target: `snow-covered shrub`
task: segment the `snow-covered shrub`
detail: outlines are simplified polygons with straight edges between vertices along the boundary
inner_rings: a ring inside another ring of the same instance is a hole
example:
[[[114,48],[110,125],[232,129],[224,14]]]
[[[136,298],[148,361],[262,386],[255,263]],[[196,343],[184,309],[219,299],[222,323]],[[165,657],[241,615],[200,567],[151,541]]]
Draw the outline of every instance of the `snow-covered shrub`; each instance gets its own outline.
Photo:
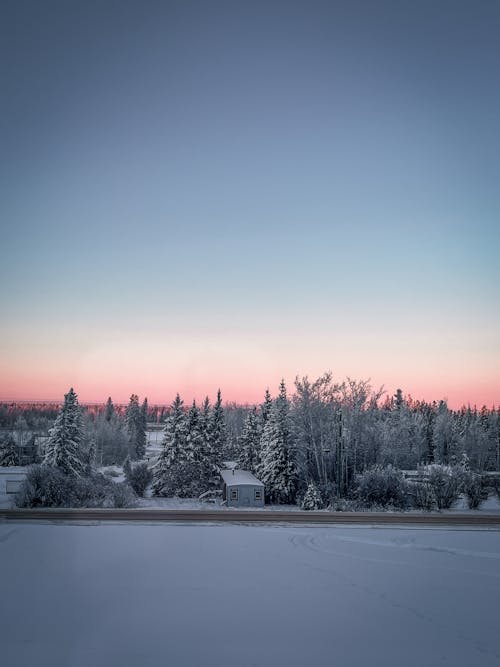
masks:
[[[481,503],[487,496],[487,491],[483,488],[480,475],[472,472],[467,472],[463,474],[462,481],[462,489],[466,496],[469,509],[478,509]]]
[[[391,466],[385,468],[377,467],[366,471],[357,477],[357,496],[362,503],[368,506],[378,505],[383,506],[392,505],[398,507],[404,507],[407,501],[407,486],[402,473]]]
[[[130,486],[124,482],[119,483],[113,483],[110,492],[110,498],[113,508],[120,508],[133,507],[136,502],[136,496]]]
[[[138,496],[142,497],[147,487],[152,482],[152,474],[146,462],[142,462],[133,466],[131,466],[129,461],[129,465],[126,471],[124,464],[124,470],[127,481],[137,495]]]
[[[428,479],[434,491],[437,507],[440,509],[449,509],[459,497],[464,473],[460,467],[441,464],[432,464],[424,468],[424,472],[428,475]]]
[[[311,481],[308,486],[305,494],[302,500],[301,507],[304,510],[317,510],[322,508],[323,502],[319,491],[315,483]]]
[[[61,507],[76,508],[109,506],[116,507],[130,506],[133,502],[135,497],[131,488],[127,485],[116,484],[100,474],[77,478],[72,475],[67,475],[58,468],[45,465],[34,465],[29,468],[26,478],[23,482],[15,500],[16,506],[25,508],[48,507]],[[120,486],[127,487],[121,490]]]
[[[352,512],[361,511],[364,509],[360,505],[358,500],[354,499],[350,499],[338,497],[334,498],[328,508],[330,511],[341,512]]]
[[[30,467],[18,493],[16,494],[15,501],[16,506],[23,508],[50,507],[69,507],[71,496],[71,485],[69,479],[60,469],[49,466],[35,465]]]
[[[431,511],[436,505],[436,498],[433,486],[427,482],[408,482],[407,486],[408,494],[412,499],[414,507],[420,509],[427,511]]]

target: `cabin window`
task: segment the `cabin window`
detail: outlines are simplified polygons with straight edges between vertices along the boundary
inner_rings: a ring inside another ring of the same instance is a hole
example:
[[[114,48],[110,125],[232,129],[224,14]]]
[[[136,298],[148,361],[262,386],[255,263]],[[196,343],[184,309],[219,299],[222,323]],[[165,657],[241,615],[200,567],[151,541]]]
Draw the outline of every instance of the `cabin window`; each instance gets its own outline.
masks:
[[[19,492],[21,487],[21,481],[19,480],[7,480],[6,483],[6,493],[9,494],[13,494]]]
[[[255,501],[260,501],[262,498],[262,491],[259,489],[255,489],[254,492],[254,497]]]
[[[230,500],[233,501],[238,501],[238,489],[231,489],[230,492]]]

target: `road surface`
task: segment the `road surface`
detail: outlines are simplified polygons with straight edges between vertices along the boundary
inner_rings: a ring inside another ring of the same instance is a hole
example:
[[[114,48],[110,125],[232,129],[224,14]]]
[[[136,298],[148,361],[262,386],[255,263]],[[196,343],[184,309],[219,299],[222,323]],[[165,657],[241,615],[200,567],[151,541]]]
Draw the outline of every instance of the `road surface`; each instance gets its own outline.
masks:
[[[500,514],[466,513],[405,513],[375,512],[256,511],[248,510],[171,510],[143,508],[139,509],[104,509],[100,508],[86,509],[42,508],[38,509],[0,509],[0,520],[17,521],[23,520],[110,521],[145,522],[181,522],[252,523],[336,524],[395,525],[412,525],[417,524],[440,525],[494,526],[500,528]]]

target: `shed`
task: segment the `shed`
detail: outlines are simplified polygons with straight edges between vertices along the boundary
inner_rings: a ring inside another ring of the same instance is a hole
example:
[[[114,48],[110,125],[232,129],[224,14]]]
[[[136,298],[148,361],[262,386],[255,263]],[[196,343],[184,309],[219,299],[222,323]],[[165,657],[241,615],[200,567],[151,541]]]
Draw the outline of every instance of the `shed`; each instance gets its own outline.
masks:
[[[223,482],[223,497],[228,507],[264,507],[264,484],[254,476],[251,472],[234,468],[232,469],[221,470],[221,475]]]
[[[14,466],[4,467],[0,466],[0,507],[10,507],[13,503],[14,496],[20,489],[22,483],[26,477],[27,472],[27,468],[22,466]]]

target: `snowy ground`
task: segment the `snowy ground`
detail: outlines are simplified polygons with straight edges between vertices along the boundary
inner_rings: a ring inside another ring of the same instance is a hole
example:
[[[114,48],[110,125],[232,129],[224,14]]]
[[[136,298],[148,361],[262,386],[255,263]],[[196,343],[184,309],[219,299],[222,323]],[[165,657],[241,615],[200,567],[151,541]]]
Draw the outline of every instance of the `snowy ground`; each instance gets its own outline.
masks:
[[[166,509],[185,509],[206,510],[211,511],[215,510],[226,511],[264,511],[268,510],[281,511],[301,511],[300,506],[294,505],[267,505],[263,508],[257,507],[236,507],[234,508],[223,505],[221,499],[216,500],[216,502],[211,502],[201,501],[195,498],[169,498],[151,497],[149,494],[148,497],[137,499],[137,508]]]
[[[456,667],[497,667],[500,662],[500,634],[498,630],[498,601],[500,597],[500,530],[399,529],[356,527],[296,527],[221,525],[91,525],[0,523],[0,640],[2,664],[12,667],[35,665],[42,667],[157,667],[161,664],[174,667],[329,666],[433,667],[440,664]]]
[[[164,498],[152,497],[147,493],[148,497],[138,499],[137,503],[137,507],[141,508],[162,509],[183,509],[220,510],[229,511],[233,510],[242,511],[246,510],[251,511],[301,511],[301,507],[296,505],[267,505],[263,508],[253,507],[248,507],[228,508],[219,502],[214,503],[204,502],[194,498]],[[461,497],[455,504],[452,509],[440,511],[441,514],[452,513],[469,513],[500,514],[500,503],[497,497],[492,494],[488,499],[483,502],[478,510],[469,510],[465,498]],[[422,510],[410,510],[410,512],[422,513]],[[382,507],[376,511],[383,511]]]

